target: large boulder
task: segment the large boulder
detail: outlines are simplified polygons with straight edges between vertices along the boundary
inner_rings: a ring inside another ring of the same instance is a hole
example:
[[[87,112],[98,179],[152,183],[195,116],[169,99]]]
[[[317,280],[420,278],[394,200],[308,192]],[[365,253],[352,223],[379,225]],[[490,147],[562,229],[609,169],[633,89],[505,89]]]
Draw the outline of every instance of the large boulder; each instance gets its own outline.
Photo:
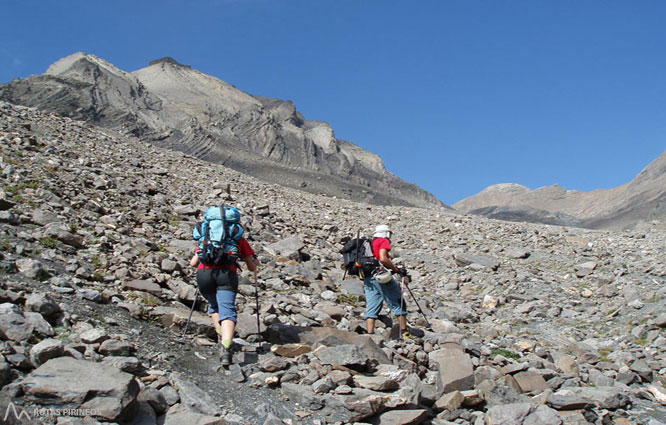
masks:
[[[474,369],[470,356],[463,351],[462,347],[455,347],[451,348],[445,348],[434,351],[429,354],[430,363],[434,363],[438,366],[439,372],[437,378],[438,388],[445,392],[470,390],[474,388]]]
[[[294,326],[282,324],[274,324],[269,327],[267,332],[269,341],[274,344],[304,344],[312,346],[316,343],[329,347],[333,347],[343,345],[354,345],[366,356],[379,364],[392,364],[385,352],[374,342],[370,336],[364,335],[360,335],[354,332],[347,331],[326,327],[312,327]]]
[[[110,421],[120,421],[131,413],[136,398],[139,392],[139,385],[132,375],[107,365],[66,357],[60,357],[50,360],[35,370],[23,380],[22,387],[26,399],[37,404],[72,409],[93,409],[98,417]]]

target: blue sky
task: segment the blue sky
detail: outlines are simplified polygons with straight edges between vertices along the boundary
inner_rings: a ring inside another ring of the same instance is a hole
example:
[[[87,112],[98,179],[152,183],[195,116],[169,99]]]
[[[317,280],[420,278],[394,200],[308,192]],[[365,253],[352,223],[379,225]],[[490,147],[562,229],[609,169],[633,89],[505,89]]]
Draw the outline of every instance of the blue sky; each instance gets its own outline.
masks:
[[[3,22],[0,29],[0,83],[44,72],[51,63],[78,51],[94,54],[129,72],[141,68],[152,60],[166,55],[234,85],[247,93],[291,100],[308,119],[328,121],[337,135],[381,156],[390,172],[431,192],[450,205],[495,183],[513,182],[534,188],[554,184],[577,190],[607,189],[626,183],[666,150],[666,2],[659,0],[626,1],[600,0],[541,0],[491,1],[289,0],[107,1],[0,0]]]

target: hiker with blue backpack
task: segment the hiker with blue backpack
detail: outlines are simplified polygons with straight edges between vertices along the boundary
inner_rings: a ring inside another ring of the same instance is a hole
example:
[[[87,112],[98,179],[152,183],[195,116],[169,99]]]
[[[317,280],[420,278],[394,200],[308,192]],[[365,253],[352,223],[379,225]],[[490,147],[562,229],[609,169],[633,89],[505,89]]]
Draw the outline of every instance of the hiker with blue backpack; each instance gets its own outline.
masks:
[[[209,313],[221,341],[221,352],[220,361],[223,366],[230,366],[232,357],[231,349],[237,318],[235,301],[238,288],[238,272],[240,259],[244,262],[249,270],[256,273],[258,263],[254,251],[243,236],[244,230],[240,223],[240,213],[237,208],[229,206],[209,207],[204,216],[204,221],[196,225],[193,232],[193,237],[198,242],[193,256],[190,261],[190,265],[197,268],[196,278],[198,287],[202,295],[209,303]]]

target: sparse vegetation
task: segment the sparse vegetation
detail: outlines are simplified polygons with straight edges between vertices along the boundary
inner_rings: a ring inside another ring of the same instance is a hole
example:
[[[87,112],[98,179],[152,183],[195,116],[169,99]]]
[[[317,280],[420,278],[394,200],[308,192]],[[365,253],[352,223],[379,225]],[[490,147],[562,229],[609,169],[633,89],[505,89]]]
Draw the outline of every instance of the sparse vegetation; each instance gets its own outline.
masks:
[[[46,248],[55,248],[57,245],[57,239],[52,237],[42,237],[40,240],[40,245]]]
[[[609,356],[609,355],[614,351],[609,348],[600,348],[599,351],[601,361],[607,362],[610,361]]]
[[[358,306],[360,301],[359,297],[357,295],[353,295],[341,294],[338,297],[338,302],[344,304],[350,305],[354,307]]]
[[[0,251],[6,252],[10,252],[12,247],[10,241],[7,239],[1,239],[0,242]]]
[[[520,355],[516,353],[509,350],[500,348],[496,348],[491,350],[491,353],[493,356],[500,355],[504,357],[516,360],[520,359]]]

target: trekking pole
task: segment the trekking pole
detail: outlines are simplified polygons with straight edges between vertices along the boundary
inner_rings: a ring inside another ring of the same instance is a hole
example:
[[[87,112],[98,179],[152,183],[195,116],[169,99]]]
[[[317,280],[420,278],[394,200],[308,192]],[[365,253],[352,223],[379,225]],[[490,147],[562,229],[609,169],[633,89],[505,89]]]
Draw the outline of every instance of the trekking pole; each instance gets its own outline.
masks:
[[[194,298],[192,306],[183,332],[180,338],[184,338],[185,335],[189,326],[197,300],[199,292],[199,288],[197,287]]]
[[[254,274],[255,292],[256,307],[257,323],[257,335],[261,336],[260,325],[260,316],[259,318],[260,309],[258,291],[258,283],[257,274],[256,263],[255,266]]]
[[[403,276],[401,280],[400,297],[400,307],[405,313],[405,320],[406,318],[406,313],[407,315],[406,307],[404,301],[404,286],[405,286],[404,282],[404,278]],[[400,333],[400,339],[404,339],[402,335],[402,330]]]
[[[414,295],[409,285],[405,285],[414,300],[415,304],[416,304],[418,309],[423,317],[429,329],[431,326],[424,313]],[[404,283],[405,277],[403,276],[402,281],[403,279],[403,285]]]

